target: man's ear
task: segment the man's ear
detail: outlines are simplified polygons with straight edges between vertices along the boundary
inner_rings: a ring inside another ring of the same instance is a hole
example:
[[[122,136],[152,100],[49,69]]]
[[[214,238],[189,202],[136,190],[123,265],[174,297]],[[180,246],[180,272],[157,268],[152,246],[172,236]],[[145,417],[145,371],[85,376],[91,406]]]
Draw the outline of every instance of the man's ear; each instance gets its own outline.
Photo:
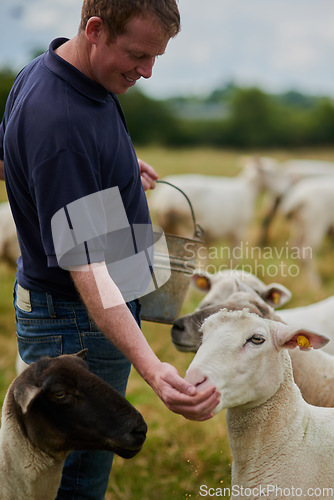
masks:
[[[98,42],[101,37],[102,30],[103,30],[104,24],[103,20],[100,17],[96,16],[92,16],[88,21],[86,25],[86,36],[89,42],[94,45]]]
[[[298,347],[302,350],[310,350],[310,348],[318,349],[323,347],[331,340],[326,336],[304,328],[299,329],[296,327],[276,322],[271,322],[273,323],[272,327],[273,329],[274,339],[277,346],[281,348],[292,348]]]

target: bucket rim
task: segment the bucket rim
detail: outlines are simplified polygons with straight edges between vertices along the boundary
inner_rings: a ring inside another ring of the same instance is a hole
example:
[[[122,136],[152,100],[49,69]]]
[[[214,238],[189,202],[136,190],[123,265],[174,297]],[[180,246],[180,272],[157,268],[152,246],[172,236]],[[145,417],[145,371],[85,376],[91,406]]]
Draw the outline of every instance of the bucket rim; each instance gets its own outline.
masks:
[[[198,239],[186,237],[174,234],[168,233],[164,233],[164,235],[170,238],[180,240],[185,240],[194,243],[200,243],[204,245],[204,243],[205,243],[203,239]]]

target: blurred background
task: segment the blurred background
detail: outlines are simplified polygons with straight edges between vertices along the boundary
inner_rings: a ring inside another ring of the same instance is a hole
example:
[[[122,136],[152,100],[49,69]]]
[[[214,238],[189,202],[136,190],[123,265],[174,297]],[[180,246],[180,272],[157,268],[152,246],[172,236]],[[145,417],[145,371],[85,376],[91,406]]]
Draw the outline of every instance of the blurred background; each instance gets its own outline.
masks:
[[[183,31],[170,42],[166,54],[158,59],[151,79],[140,82],[125,95],[120,98],[138,155],[153,165],[161,177],[171,174],[194,173],[223,176],[237,176],[241,169],[241,158],[246,155],[271,157],[280,162],[294,158],[334,161],[334,4],[331,0],[209,0],[179,0]],[[231,458],[223,413],[206,423],[189,422],[169,412],[137,374],[132,371],[128,397],[142,412],[149,426],[148,438],[142,452],[129,462],[116,457],[107,500],[161,500],[198,498],[201,484],[216,488],[229,486]],[[0,63],[0,116],[16,73],[35,56],[45,51],[53,38],[62,36],[70,38],[77,33],[82,0],[1,0]],[[15,277],[15,266],[0,258],[0,404],[15,373],[16,343],[11,291]],[[260,277],[264,282],[277,281],[288,287],[294,294],[289,306],[306,305],[334,294],[333,234],[327,234],[316,256],[320,280],[317,285],[311,284],[301,270],[297,277],[269,276],[264,272]],[[193,355],[177,352],[170,340],[170,326],[143,322],[143,330],[152,347],[161,359],[173,363],[183,375]],[[258,245],[262,222],[267,210],[268,193],[257,196],[256,211],[247,236],[247,245]],[[285,249],[289,236],[289,222],[278,217],[271,228],[267,245]],[[192,312],[202,297],[197,291],[190,290],[181,312]],[[218,252],[211,259],[211,265],[218,269],[222,262]],[[4,183],[0,187],[0,202],[7,202]],[[296,264],[289,254],[282,253],[281,260]],[[230,243],[224,241],[214,243],[217,249]],[[264,267],[273,264],[267,258],[260,262]],[[253,264],[249,261],[238,264]]]
[[[253,0],[249,3],[242,0],[209,0],[205,5],[199,0],[180,0],[179,5],[182,18],[182,32],[170,42],[166,54],[158,59],[151,79],[140,83],[121,99],[126,112],[130,130],[135,143],[160,143],[170,145],[206,145],[240,147],[246,148],[282,146],[286,147],[329,144],[333,142],[334,113],[333,108],[334,88],[334,67],[332,60],[334,41],[334,3],[330,0]],[[51,40],[59,36],[71,37],[76,34],[80,18],[81,0],[3,0],[1,8],[2,27],[0,37],[0,112],[13,76],[35,55],[47,49]]]

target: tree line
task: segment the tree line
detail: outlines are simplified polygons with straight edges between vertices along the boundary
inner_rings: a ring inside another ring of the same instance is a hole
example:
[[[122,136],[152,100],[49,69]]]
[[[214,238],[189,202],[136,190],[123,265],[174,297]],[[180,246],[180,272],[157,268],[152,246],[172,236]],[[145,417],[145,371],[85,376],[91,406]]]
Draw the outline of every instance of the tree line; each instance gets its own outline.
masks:
[[[255,87],[245,88],[230,83],[204,97],[196,96],[172,98],[161,100],[153,99],[137,89],[132,89],[126,94],[119,97],[124,110],[130,134],[134,143],[140,145],[157,144],[174,147],[189,146],[212,146],[216,147],[251,148],[329,146],[334,145],[334,100],[328,97],[308,96],[296,91],[273,95]],[[2,116],[8,94],[14,79],[13,73],[9,70],[1,70],[0,75],[0,112]]]

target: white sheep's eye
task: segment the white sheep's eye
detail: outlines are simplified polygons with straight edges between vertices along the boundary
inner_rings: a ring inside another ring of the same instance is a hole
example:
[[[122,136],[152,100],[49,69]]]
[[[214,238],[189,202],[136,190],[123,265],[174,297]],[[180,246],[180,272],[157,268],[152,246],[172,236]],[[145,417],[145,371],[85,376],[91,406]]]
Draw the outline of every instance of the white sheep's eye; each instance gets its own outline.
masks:
[[[248,340],[247,342],[250,342],[254,344],[255,345],[259,345],[265,342],[265,338],[263,336],[256,334],[249,339]]]

